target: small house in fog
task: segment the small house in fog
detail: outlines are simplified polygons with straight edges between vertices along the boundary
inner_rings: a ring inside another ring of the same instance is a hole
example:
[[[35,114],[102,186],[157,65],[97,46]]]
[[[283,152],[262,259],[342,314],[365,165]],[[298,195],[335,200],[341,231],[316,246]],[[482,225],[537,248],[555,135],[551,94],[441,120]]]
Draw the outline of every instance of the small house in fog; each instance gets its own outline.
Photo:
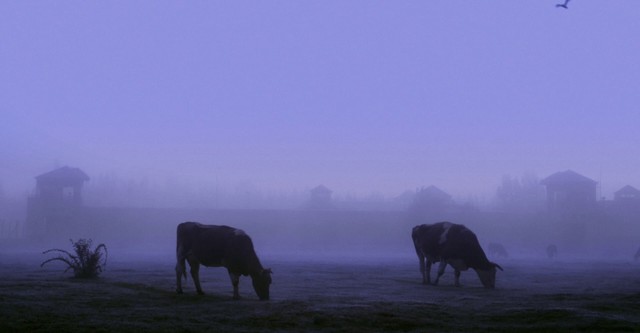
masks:
[[[398,206],[401,210],[406,210],[412,203],[415,197],[415,192],[411,190],[406,190],[399,195],[394,198],[393,201],[394,205]]]
[[[614,193],[614,200],[613,200],[615,207],[623,212],[627,212],[632,211],[636,212],[640,211],[640,190],[637,189],[629,185],[622,188]]]
[[[89,177],[83,171],[78,168],[64,166],[35,177],[36,181],[36,186],[34,194],[28,198],[27,207],[27,232],[33,236],[42,236],[60,229],[64,223],[71,221],[76,214],[78,209],[82,206],[82,189],[84,182],[88,181]]]
[[[446,192],[435,186],[431,185],[429,187],[418,189],[415,194],[412,202],[409,206],[408,210],[411,218],[414,218],[418,220],[428,217],[438,219],[445,218],[445,213],[452,208],[454,203],[452,197]]]
[[[546,187],[547,199],[547,205],[550,211],[577,211],[589,209],[595,206],[597,198],[596,188],[597,182],[571,170],[564,171],[555,173],[540,181],[540,183]]]
[[[433,185],[425,188],[420,189],[415,193],[414,201],[426,204],[433,205],[443,205],[448,204],[452,202],[452,198],[449,194],[437,187]]]
[[[313,209],[327,209],[332,207],[332,191],[324,185],[319,185],[310,190],[310,198],[308,204],[308,208]]]
[[[48,206],[78,206],[82,204],[82,197],[81,193],[84,182],[90,179],[81,169],[65,166],[49,172],[36,176],[36,188],[34,197],[42,203]]]
[[[628,185],[622,188],[614,193],[614,201],[617,202],[637,203],[640,202],[640,191],[632,186]]]

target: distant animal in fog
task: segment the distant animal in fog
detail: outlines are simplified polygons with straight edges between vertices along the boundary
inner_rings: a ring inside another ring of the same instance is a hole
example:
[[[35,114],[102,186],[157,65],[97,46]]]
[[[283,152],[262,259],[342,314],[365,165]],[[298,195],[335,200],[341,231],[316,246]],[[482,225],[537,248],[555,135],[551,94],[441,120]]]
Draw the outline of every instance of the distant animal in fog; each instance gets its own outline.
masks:
[[[489,254],[493,257],[498,257],[507,258],[508,254],[506,250],[502,244],[496,243],[490,243],[488,246],[488,250]]]
[[[640,247],[639,247],[634,257],[634,260],[639,260],[640,258]]]
[[[566,1],[562,4],[556,4],[556,7],[560,7],[566,9],[568,9],[568,3],[571,1],[569,0],[564,0]]]
[[[242,230],[226,226],[205,225],[194,222],[185,222],[178,225],[177,230],[177,263],[175,268],[177,281],[177,292],[182,293],[182,277],[186,278],[186,269],[185,260],[189,263],[190,271],[198,294],[204,294],[201,288],[199,277],[199,264],[209,267],[226,267],[233,286],[233,299],[240,299],[238,288],[240,275],[251,276],[254,289],[260,300],[269,300],[269,288],[272,281],[271,276],[271,270],[263,268],[255,252],[251,238]]]
[[[471,268],[475,270],[484,287],[493,289],[495,285],[496,268],[502,270],[499,265],[488,260],[474,233],[463,225],[455,224],[448,222],[441,222],[433,224],[426,224],[415,226],[412,230],[412,237],[416,253],[420,263],[420,271],[423,276],[423,284],[431,284],[430,271],[433,263],[439,262],[437,277],[432,284],[437,285],[440,278],[444,273],[447,264],[454,268],[456,286],[460,285],[459,280],[461,272]]]
[[[551,259],[555,258],[557,255],[558,250],[555,244],[551,244],[547,246],[546,251],[548,258]]]

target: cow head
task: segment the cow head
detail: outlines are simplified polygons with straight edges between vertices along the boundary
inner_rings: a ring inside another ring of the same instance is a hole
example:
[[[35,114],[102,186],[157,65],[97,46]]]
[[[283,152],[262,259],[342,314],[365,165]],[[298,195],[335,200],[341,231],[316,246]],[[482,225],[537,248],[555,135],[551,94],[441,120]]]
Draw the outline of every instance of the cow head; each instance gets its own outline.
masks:
[[[260,300],[269,300],[269,291],[270,285],[272,281],[271,277],[271,273],[272,273],[271,269],[262,269],[258,274],[252,275],[252,281],[254,289]]]
[[[494,289],[495,287],[495,278],[497,269],[504,270],[497,264],[490,261],[490,266],[486,269],[476,269],[476,272],[483,285],[485,288]]]

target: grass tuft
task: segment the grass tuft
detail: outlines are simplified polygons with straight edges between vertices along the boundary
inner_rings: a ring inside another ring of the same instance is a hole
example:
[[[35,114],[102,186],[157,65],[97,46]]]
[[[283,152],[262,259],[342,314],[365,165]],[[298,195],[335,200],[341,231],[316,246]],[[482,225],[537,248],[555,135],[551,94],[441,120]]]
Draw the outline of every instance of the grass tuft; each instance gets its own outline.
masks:
[[[92,239],[80,239],[77,241],[70,240],[74,249],[75,254],[61,249],[50,249],[42,253],[45,254],[52,252],[56,252],[60,254],[56,257],[51,258],[41,263],[41,267],[50,262],[55,261],[60,261],[68,265],[64,272],[66,272],[72,269],[76,278],[89,279],[98,277],[106,265],[108,253],[107,250],[106,245],[100,244],[91,250]]]

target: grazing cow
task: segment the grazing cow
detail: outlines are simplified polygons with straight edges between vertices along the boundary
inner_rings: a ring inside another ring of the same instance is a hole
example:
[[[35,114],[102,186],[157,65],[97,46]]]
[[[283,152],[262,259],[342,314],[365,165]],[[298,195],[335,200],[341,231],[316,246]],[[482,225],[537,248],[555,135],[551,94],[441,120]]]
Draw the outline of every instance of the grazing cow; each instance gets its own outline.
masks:
[[[546,251],[548,258],[551,259],[555,258],[557,255],[558,250],[555,244],[551,244],[547,246]]]
[[[443,274],[447,264],[451,265],[455,272],[455,285],[460,286],[459,279],[461,272],[471,268],[475,270],[484,287],[493,289],[495,285],[496,268],[503,270],[499,265],[488,260],[474,233],[463,225],[455,224],[448,222],[440,222],[433,224],[425,224],[414,227],[412,231],[412,237],[417,255],[420,261],[420,270],[423,276],[423,284],[430,284],[430,272],[432,263],[440,262],[437,276],[433,284],[437,285],[440,278]]]
[[[491,256],[506,258],[508,257],[508,254],[506,250],[502,244],[496,243],[490,243],[488,246],[488,251]]]
[[[182,286],[181,279],[183,275],[186,280],[186,271],[185,260],[189,263],[191,274],[198,294],[204,294],[201,288],[199,277],[199,264],[209,267],[223,267],[227,268],[233,287],[233,299],[240,299],[238,288],[240,275],[251,276],[254,289],[260,300],[268,300],[271,281],[271,270],[263,268],[254,250],[251,238],[242,230],[226,226],[205,225],[194,222],[185,222],[178,225],[177,230],[177,262],[176,266],[177,292],[182,294]]]

